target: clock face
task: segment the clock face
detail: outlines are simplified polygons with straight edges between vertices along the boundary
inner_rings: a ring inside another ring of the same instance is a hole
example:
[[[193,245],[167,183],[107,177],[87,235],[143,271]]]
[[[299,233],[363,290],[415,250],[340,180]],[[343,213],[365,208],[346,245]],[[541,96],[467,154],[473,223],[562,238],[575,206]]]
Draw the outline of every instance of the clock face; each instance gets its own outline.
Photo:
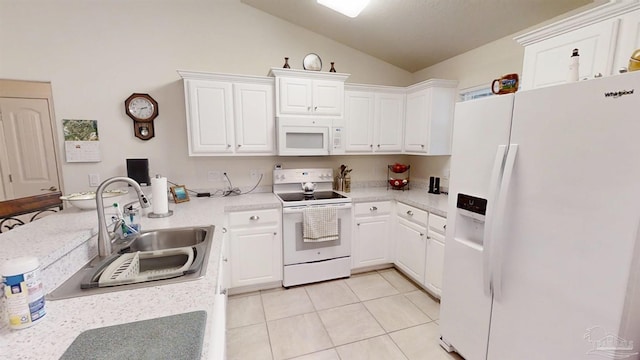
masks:
[[[131,114],[139,119],[149,119],[154,113],[155,108],[153,103],[148,99],[144,97],[136,97],[131,100],[128,106],[128,109]]]

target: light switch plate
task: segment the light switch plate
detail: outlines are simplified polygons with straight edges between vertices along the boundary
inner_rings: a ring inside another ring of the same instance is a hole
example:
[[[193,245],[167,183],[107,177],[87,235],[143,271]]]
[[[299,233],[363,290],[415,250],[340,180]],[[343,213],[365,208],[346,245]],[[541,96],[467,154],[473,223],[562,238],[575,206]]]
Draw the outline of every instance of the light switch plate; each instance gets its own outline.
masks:
[[[98,187],[100,184],[100,175],[96,173],[93,173],[89,174],[89,185],[92,187]]]

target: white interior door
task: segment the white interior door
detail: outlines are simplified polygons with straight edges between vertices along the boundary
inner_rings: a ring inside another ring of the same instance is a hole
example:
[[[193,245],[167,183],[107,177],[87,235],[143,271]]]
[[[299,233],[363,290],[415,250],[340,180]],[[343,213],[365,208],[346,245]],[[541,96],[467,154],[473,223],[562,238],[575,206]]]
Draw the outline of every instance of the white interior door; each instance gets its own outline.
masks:
[[[2,138],[0,144],[5,155],[0,158],[3,163],[1,169],[6,199],[19,198],[46,193],[51,190],[56,191],[60,190],[59,177],[56,164],[55,148],[48,101],[44,99],[0,98],[0,134]]]

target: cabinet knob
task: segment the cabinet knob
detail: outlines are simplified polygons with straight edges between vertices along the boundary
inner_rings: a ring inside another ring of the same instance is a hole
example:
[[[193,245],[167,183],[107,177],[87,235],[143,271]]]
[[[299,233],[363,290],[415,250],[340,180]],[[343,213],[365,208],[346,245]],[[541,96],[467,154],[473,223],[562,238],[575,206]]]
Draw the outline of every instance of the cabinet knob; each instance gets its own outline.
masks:
[[[421,144],[421,148],[424,148],[426,146],[423,144]]]
[[[317,111],[318,109],[317,105],[315,108],[314,106],[314,111]]]
[[[227,148],[230,148],[232,146],[229,144],[227,144]]]
[[[443,229],[447,230],[446,229],[446,225],[447,224],[443,225]]]
[[[254,215],[250,217],[249,220],[256,221],[254,220],[259,220],[259,216]]]
[[[602,73],[598,72],[599,73],[594,74],[594,78],[599,78],[603,76]]]
[[[226,233],[227,231],[226,227],[223,227],[222,229],[222,233]]]
[[[405,213],[409,216],[413,216],[414,215],[412,211],[410,210],[409,210]]]
[[[423,237],[424,235],[424,233],[420,233],[420,237]]]
[[[370,148],[373,148],[373,144],[370,144]]]
[[[360,226],[360,223],[357,223],[357,226]]]
[[[373,206],[368,210],[372,211],[376,211],[379,209],[375,206]]]
[[[277,232],[274,232],[273,234],[274,236],[277,235]]]
[[[308,112],[311,112],[311,107],[308,107]]]
[[[228,262],[228,258],[224,257],[223,260],[223,262]]]
[[[238,144],[237,147],[239,148],[243,145],[240,144]]]
[[[431,237],[429,236],[425,237],[428,239],[431,239]]]

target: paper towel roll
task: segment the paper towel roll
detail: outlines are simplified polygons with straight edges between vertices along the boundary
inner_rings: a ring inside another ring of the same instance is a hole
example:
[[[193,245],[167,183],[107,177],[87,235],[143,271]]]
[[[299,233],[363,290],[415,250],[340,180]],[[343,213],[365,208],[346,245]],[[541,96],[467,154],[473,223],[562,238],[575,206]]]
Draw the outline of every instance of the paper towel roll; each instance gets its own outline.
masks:
[[[169,210],[168,211],[167,178],[165,177],[156,177],[151,179],[152,193],[152,199],[153,213],[158,214],[166,214]]]

